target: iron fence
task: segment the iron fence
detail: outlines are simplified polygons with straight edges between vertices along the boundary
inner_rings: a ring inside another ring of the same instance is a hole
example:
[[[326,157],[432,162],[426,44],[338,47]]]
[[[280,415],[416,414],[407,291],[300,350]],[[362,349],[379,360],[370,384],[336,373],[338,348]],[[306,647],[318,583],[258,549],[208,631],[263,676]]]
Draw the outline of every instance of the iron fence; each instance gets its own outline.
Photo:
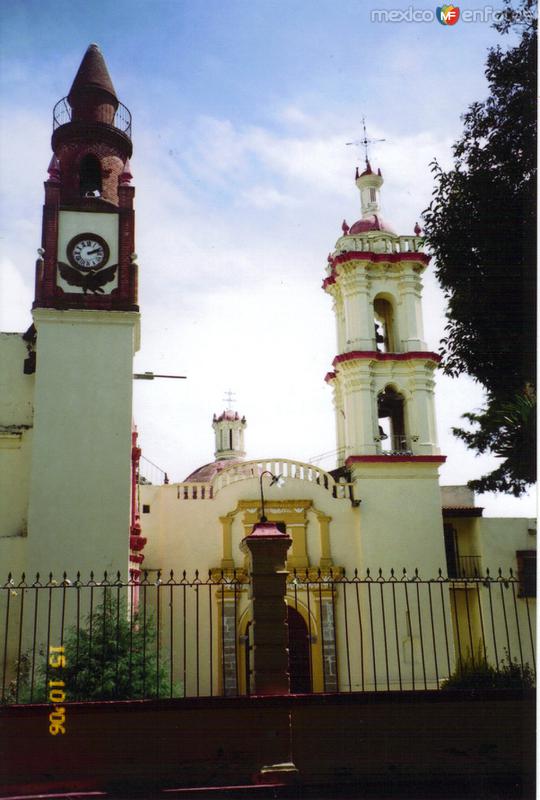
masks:
[[[0,673],[2,703],[46,702],[50,685],[60,685],[66,700],[163,698],[246,694],[257,690],[251,664],[253,620],[248,573],[240,569],[193,574],[147,571],[138,580],[123,580],[121,576],[70,580],[66,577],[15,581],[10,574],[0,593]],[[308,569],[289,572],[286,600],[289,630],[289,667],[292,692],[336,692],[438,689],[451,685],[508,686],[535,680],[534,600],[519,595],[519,581],[511,572],[473,577],[423,579],[418,572],[348,574],[338,569]]]
[[[294,571],[290,577],[290,603],[305,618],[312,691],[414,690],[464,686],[505,687],[533,684],[535,680],[535,602],[519,594],[520,583],[511,570],[505,576],[500,569],[494,576],[488,569],[482,577],[445,577],[440,569],[437,578],[424,580],[416,569],[413,573],[391,571],[386,578],[380,570],[373,575],[369,570],[362,577],[356,569],[352,577],[331,569]]]

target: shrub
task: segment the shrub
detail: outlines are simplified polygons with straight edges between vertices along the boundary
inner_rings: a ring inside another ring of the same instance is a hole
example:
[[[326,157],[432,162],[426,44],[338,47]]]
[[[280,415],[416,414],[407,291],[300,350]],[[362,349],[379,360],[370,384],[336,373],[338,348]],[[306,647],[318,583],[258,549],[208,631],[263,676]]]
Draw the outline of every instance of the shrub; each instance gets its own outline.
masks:
[[[38,663],[35,670],[34,685],[31,691],[30,658],[28,654],[22,655],[19,681],[18,702],[47,702],[47,680],[64,681],[67,700],[111,700],[164,698],[171,696],[171,682],[165,664],[165,653],[160,653],[159,663],[157,650],[158,634],[153,616],[147,609],[144,620],[141,613],[129,613],[125,599],[119,599],[104,591],[103,602],[95,607],[80,626],[70,628],[64,639],[65,666],[56,668],[47,667],[44,650],[40,650]],[[14,702],[17,695],[17,685],[10,686],[9,701]],[[181,694],[177,685],[172,685],[172,696]]]
[[[506,657],[501,660],[498,668],[487,662],[484,656],[473,656],[469,653],[457,666],[454,672],[441,685],[441,689],[445,690],[458,689],[487,689],[530,688],[534,687],[534,674],[528,663],[522,665],[518,663],[517,659],[511,660],[506,650]]]

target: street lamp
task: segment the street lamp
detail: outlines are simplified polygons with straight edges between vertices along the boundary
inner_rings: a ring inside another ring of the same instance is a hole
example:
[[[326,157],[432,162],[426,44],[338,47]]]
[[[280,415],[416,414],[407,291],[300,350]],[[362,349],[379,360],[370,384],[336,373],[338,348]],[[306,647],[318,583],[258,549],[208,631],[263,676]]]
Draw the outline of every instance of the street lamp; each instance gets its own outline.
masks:
[[[270,470],[264,470],[260,475],[259,480],[260,484],[261,506],[261,511],[260,522],[267,522],[267,519],[265,515],[264,497],[263,490],[263,477],[266,475],[270,476],[270,480],[269,487],[276,484],[280,487],[284,485],[284,480],[283,476],[279,475],[274,475]]]

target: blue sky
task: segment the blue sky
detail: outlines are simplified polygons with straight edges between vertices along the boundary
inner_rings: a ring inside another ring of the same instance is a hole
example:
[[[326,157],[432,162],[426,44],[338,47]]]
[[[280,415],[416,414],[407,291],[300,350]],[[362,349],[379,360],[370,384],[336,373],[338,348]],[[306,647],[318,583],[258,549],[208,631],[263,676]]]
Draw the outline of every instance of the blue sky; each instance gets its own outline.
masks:
[[[101,46],[119,97],[133,112],[134,155],[132,165],[137,191],[137,249],[140,259],[143,342],[136,369],[189,374],[186,383],[135,385],[136,417],[145,454],[179,480],[213,456],[212,413],[221,410],[224,391],[232,387],[249,425],[246,437],[249,457],[280,455],[304,460],[335,447],[331,396],[322,379],[336,351],[331,302],[319,289],[327,253],[333,248],[344,216],[350,224],[361,215],[352,175],[361,156],[344,142],[361,137],[361,116],[366,115],[370,136],[387,140],[372,147],[372,161],[384,171],[383,214],[401,233],[409,233],[430,199],[432,183],[429,165],[434,157],[449,165],[451,144],[461,132],[460,116],[471,102],[485,97],[484,65],[487,48],[500,40],[488,23],[379,23],[369,20],[372,9],[435,9],[435,4],[392,0],[243,1],[135,0],[80,2],[20,0],[0,5],[0,149],[3,277],[14,301],[5,306],[3,330],[25,329],[30,321],[35,250],[39,246],[42,188],[50,155],[51,112],[55,102],[66,95],[87,45],[94,41]],[[467,453],[448,431],[464,411],[482,404],[482,392],[471,382],[439,378],[437,399],[441,449],[450,457],[442,473],[443,483],[461,483],[481,473],[490,462]],[[426,339],[435,350],[444,325],[444,302],[431,271],[425,277]],[[493,514],[534,514],[533,501],[489,496],[478,499]],[[461,10],[485,8],[479,3],[461,3]]]

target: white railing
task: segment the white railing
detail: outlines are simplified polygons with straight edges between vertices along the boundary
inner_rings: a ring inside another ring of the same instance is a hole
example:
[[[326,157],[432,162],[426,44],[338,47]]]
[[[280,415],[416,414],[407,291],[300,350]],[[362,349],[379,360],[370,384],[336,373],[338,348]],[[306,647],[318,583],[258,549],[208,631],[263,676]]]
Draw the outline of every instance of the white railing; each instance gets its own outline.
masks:
[[[233,464],[220,472],[209,482],[186,482],[177,484],[177,498],[182,500],[205,499],[213,499],[219,491],[237,482],[254,478],[258,479],[262,472],[267,470],[286,479],[296,479],[317,484],[330,492],[333,497],[340,499],[352,499],[352,484],[342,479],[336,482],[332,475],[313,464],[284,459],[267,459],[247,461]]]
[[[398,236],[386,234],[383,232],[376,232],[367,236],[342,236],[336,244],[337,251],[351,250],[361,252],[382,252],[393,253],[422,252],[423,246],[423,241],[422,237],[412,236]]]

